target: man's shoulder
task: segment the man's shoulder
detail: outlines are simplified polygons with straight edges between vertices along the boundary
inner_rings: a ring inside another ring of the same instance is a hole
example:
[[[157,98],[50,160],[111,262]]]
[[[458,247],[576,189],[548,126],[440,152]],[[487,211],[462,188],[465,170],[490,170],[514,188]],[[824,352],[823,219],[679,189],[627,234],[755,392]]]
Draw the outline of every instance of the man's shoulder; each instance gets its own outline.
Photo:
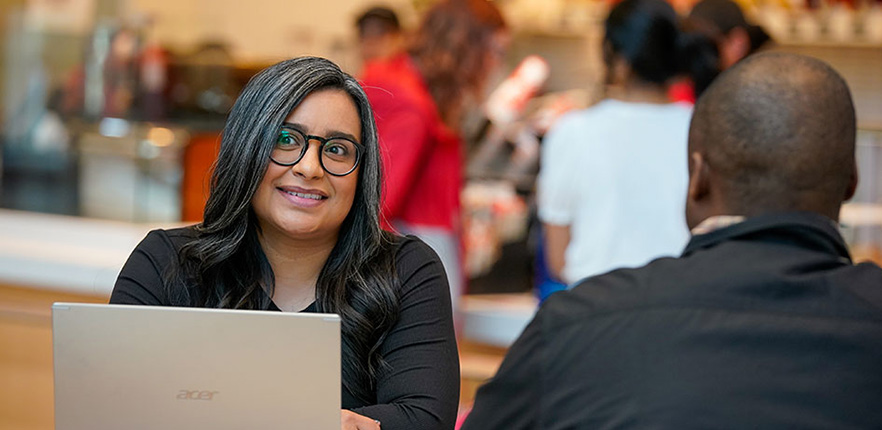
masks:
[[[571,289],[553,294],[543,306],[545,324],[558,328],[566,325],[579,324],[590,327],[589,321],[604,318],[657,318],[666,315],[700,312],[704,314],[741,314],[762,313],[828,319],[864,319],[882,322],[882,268],[871,263],[853,264],[839,260],[831,255],[797,253],[791,249],[782,250],[778,244],[750,244],[744,241],[733,241],[682,257],[657,259],[640,268],[620,269],[581,280]]]
[[[543,305],[547,318],[554,320],[554,324],[569,324],[578,323],[602,316],[625,312],[630,312],[649,307],[661,300],[670,302],[689,292],[682,289],[664,289],[673,277],[680,275],[687,262],[679,258],[666,257],[657,259],[642,267],[618,269],[578,281],[571,289],[552,294]]]

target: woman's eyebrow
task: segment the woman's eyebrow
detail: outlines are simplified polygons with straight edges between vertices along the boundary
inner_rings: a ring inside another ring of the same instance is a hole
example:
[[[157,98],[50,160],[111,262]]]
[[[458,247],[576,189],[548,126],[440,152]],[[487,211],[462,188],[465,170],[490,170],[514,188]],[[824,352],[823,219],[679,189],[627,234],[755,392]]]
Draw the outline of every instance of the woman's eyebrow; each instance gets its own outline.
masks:
[[[355,142],[361,142],[352,134],[340,131],[331,131],[329,135],[323,136],[319,136],[325,138],[345,138],[351,140]],[[305,126],[297,123],[283,122],[282,128],[288,128],[297,130],[305,134],[310,134]]]
[[[282,127],[282,128],[286,128],[293,129],[306,133],[305,129],[306,129],[303,125],[295,123],[285,122],[283,122]]]

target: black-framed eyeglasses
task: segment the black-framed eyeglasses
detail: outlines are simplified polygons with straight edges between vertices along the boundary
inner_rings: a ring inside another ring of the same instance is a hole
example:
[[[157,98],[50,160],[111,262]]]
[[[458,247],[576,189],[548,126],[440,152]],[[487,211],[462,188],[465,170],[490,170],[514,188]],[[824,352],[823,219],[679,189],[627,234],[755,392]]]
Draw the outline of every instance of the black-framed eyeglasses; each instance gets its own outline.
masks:
[[[348,138],[342,137],[335,137],[327,138],[307,134],[293,127],[282,126],[277,137],[274,149],[270,157],[274,163],[284,166],[292,166],[298,163],[304,156],[308,150],[310,140],[315,140],[321,143],[319,160],[322,168],[329,174],[335,176],[346,176],[355,170],[360,161],[363,150],[363,145]]]

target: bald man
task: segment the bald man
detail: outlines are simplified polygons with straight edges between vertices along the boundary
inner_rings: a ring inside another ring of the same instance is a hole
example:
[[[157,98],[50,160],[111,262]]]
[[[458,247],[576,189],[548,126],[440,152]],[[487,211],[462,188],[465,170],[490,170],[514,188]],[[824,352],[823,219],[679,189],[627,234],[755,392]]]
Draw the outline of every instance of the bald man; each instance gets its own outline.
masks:
[[[552,295],[510,350],[496,376],[479,390],[472,412],[463,426],[463,430],[620,428],[687,429],[880,428],[882,424],[882,269],[870,263],[854,264],[836,226],[840,207],[854,192],[857,182],[855,162],[855,111],[844,79],[824,63],[804,57],[784,54],[758,54],[744,60],[719,77],[697,102],[689,133],[689,187],[685,214],[693,235],[681,257],[658,259],[641,268],[619,270],[584,280],[571,290]]]

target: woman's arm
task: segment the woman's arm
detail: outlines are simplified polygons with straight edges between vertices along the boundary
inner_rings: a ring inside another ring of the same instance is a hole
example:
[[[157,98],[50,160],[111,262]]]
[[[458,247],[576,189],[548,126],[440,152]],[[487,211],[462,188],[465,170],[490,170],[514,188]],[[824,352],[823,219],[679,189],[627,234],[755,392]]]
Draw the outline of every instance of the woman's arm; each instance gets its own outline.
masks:
[[[537,202],[538,216],[542,223],[544,247],[547,266],[551,275],[558,280],[562,280],[562,274],[565,264],[565,252],[571,240],[571,226],[575,218],[577,195],[573,189],[574,182],[578,181],[578,164],[583,160],[574,160],[572,148],[580,134],[572,129],[577,118],[570,116],[563,118],[551,129],[543,140],[539,174],[537,178]]]
[[[546,255],[545,254],[546,262],[550,273],[556,280],[562,280],[562,273],[565,266],[565,252],[570,240],[570,225],[559,225],[544,223],[542,225],[544,232],[545,249]]]
[[[377,420],[360,415],[348,410],[341,410],[341,430],[381,430],[381,422]]]
[[[458,351],[454,332],[449,288],[443,267],[437,255],[424,242],[409,237],[398,251],[396,262],[401,285],[400,318],[381,346],[381,354],[389,366],[380,372],[377,382],[377,404],[352,410],[357,413],[381,421],[383,430],[450,430],[454,428],[459,399],[460,380]]]

